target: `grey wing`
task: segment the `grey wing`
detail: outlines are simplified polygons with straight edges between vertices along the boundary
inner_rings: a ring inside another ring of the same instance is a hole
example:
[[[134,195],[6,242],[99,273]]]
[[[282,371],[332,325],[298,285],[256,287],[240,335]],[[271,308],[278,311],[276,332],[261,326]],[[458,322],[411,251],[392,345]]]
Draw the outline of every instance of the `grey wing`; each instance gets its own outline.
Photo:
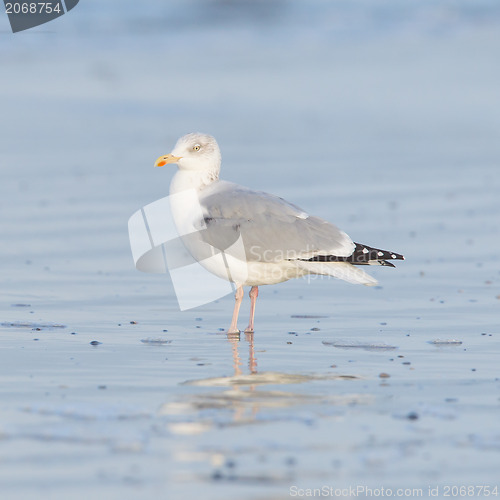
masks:
[[[206,192],[202,194],[200,201],[205,219],[200,222],[204,241],[220,250],[228,249],[240,236],[244,247],[247,261],[278,262],[282,260],[307,259],[320,255],[333,255],[344,257],[351,255],[355,247],[348,235],[332,224],[318,217],[310,216],[300,208],[274,195],[250,190],[235,184],[220,181],[211,189],[207,188]]]

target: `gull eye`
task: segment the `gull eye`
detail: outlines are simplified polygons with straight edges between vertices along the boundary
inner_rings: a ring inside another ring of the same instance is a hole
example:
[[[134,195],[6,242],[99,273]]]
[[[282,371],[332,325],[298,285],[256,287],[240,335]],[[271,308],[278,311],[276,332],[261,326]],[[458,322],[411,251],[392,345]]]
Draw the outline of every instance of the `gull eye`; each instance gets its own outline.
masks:
[[[197,145],[193,146],[193,150],[195,151],[199,151],[201,147],[199,144],[195,144]]]

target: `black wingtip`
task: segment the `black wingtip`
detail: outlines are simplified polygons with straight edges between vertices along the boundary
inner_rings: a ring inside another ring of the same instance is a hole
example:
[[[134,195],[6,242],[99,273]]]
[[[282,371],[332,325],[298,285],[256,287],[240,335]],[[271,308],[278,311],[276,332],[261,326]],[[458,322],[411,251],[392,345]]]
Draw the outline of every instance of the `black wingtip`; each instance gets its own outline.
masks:
[[[392,267],[395,268],[396,266],[390,262],[385,260],[381,260],[383,261],[377,261],[378,264],[384,266]]]
[[[376,248],[370,247],[366,245],[355,243],[355,249],[353,253],[350,257],[352,258],[352,263],[357,264],[369,263],[369,261],[376,261],[380,262],[390,260],[405,260],[404,255],[394,252],[383,250]],[[391,264],[392,267],[396,267],[395,266]]]
[[[404,255],[371,247],[357,243],[355,243],[355,248],[352,254],[346,257],[342,257],[331,255],[319,255],[306,260],[310,261],[333,262],[347,262],[356,265],[378,265],[392,267],[396,267],[388,260],[405,260]]]

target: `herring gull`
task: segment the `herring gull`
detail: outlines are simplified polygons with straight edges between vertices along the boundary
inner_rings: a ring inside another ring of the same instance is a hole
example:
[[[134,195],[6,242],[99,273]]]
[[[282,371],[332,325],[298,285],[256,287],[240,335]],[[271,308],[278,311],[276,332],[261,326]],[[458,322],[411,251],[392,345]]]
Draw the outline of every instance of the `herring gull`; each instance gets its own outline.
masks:
[[[250,320],[245,332],[253,332],[256,299],[258,295],[258,286],[278,283],[309,274],[328,275],[353,283],[371,286],[376,285],[377,281],[357,266],[370,265],[395,266],[388,260],[404,260],[402,255],[353,242],[347,234],[332,224],[311,214],[275,195],[257,191],[219,179],[221,156],[217,142],[212,136],[199,133],[190,133],[180,138],[171,153],[158,158],[154,166],[161,167],[167,164],[177,164],[178,170],[171,181],[170,190],[171,199],[177,200],[172,206],[173,219],[180,234],[197,235],[183,240],[190,253],[202,264],[207,248],[225,251],[224,267],[204,264],[211,273],[233,282],[236,290],[234,311],[228,333],[238,333],[237,323],[240,306],[243,298],[243,286],[250,286]],[[200,207],[193,207],[192,198],[172,195],[194,190]]]

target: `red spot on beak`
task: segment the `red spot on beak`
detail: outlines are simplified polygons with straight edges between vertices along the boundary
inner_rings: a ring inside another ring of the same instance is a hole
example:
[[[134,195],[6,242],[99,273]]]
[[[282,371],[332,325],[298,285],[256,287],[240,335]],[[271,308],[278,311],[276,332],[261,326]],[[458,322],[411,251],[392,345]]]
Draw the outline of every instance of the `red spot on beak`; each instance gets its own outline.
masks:
[[[164,166],[166,163],[166,161],[162,161],[158,163],[157,166],[160,167]]]

